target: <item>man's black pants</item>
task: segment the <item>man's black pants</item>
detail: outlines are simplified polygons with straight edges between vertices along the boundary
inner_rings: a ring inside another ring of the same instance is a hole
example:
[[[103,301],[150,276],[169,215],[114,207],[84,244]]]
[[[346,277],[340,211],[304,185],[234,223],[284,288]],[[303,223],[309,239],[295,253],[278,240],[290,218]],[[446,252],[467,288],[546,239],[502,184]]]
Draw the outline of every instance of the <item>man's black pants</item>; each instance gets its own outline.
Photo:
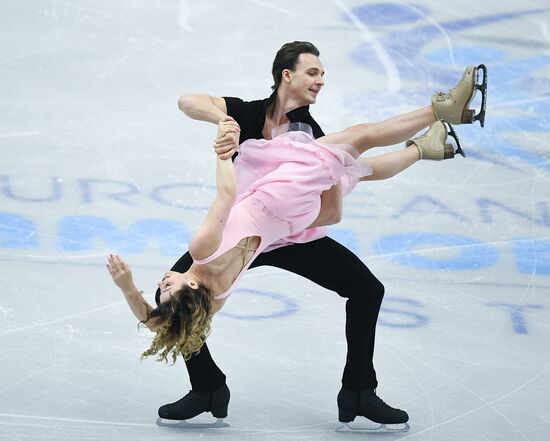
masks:
[[[312,242],[287,246],[259,255],[250,268],[266,265],[277,267],[300,275],[325,288],[336,292],[340,296],[348,299],[346,303],[346,321],[347,357],[342,379],[343,388],[360,391],[366,388],[376,388],[377,384],[376,373],[372,362],[375,339],[375,329],[384,292],[384,287],[359,258],[342,245],[327,236]],[[206,343],[200,352],[186,362],[192,389],[198,391],[206,391],[216,389],[225,383],[226,377],[213,360]],[[183,272],[187,271],[192,263],[191,255],[187,252],[172,267],[172,271]]]

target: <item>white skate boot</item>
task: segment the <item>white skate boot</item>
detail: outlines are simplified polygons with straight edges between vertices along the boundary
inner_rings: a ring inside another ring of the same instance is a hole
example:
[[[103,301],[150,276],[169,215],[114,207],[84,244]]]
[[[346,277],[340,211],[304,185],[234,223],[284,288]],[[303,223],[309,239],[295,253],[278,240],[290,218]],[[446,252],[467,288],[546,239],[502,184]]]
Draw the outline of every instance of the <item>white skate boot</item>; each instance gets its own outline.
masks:
[[[466,68],[462,77],[458,84],[447,93],[441,92],[436,92],[432,97],[432,106],[437,119],[446,121],[453,124],[470,124],[478,120],[483,128],[485,119],[487,92],[487,67],[482,64],[478,66],[470,66]],[[481,90],[482,95],[481,111],[476,115],[474,110],[469,108],[477,90]],[[483,71],[483,80],[479,84],[479,70]]]
[[[459,140],[452,126],[444,121],[437,121],[429,127],[426,133],[416,138],[414,138],[406,142],[406,147],[415,144],[419,151],[420,159],[435,160],[441,160],[454,158],[457,153],[465,157],[465,153],[461,147]],[[451,144],[446,143],[448,135],[451,135],[456,143],[456,148]],[[446,130],[448,126],[449,131]]]

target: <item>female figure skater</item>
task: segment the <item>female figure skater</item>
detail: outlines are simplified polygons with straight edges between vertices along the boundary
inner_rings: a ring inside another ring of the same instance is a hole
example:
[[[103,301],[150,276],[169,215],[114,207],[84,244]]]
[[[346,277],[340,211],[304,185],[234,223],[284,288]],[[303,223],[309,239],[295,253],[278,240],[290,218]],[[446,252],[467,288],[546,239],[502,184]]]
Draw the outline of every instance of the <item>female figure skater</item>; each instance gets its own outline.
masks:
[[[356,182],[389,178],[406,169],[420,159],[442,160],[454,157],[455,153],[464,154],[459,144],[456,152],[451,144],[446,143],[448,133],[459,143],[451,127],[449,133],[444,123],[438,121],[422,136],[408,141],[405,149],[370,158],[357,158],[366,149],[355,143],[348,130],[315,139],[303,131],[287,132],[270,140],[248,140],[241,145],[236,175],[232,160],[217,158],[217,194],[203,223],[189,244],[189,251],[194,261],[187,272],[167,272],[160,282],[160,304],[155,309],[149,305],[134,285],[129,267],[119,256],[109,255],[107,268],[114,282],[122,291],[132,311],[140,322],[156,333],[150,348],[143,353],[144,357],[157,354],[160,360],[167,360],[170,355],[174,363],[180,353],[187,359],[200,350],[209,333],[212,316],[221,309],[242,275],[256,257],[270,245],[285,237],[313,227],[338,223],[341,217],[342,194],[349,192]],[[231,117],[226,117],[219,124],[216,145],[235,141],[239,127]],[[395,413],[390,419],[394,422],[406,422],[409,416],[401,409],[394,409]],[[227,404],[219,408],[212,402],[212,414],[219,419],[227,415]]]

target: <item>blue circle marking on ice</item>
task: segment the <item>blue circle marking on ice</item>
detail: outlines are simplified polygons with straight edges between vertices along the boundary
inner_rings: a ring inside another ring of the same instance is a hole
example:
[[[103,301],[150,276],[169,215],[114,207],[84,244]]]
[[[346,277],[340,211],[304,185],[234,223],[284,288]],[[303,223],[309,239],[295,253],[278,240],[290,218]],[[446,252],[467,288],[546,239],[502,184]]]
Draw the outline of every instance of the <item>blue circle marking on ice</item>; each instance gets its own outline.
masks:
[[[452,49],[452,53],[455,63],[459,66],[477,65],[482,61],[488,65],[493,65],[502,61],[505,57],[505,52],[497,48],[485,46],[481,47],[467,46],[454,46]],[[439,48],[425,54],[426,59],[436,65],[447,66],[453,61],[450,57],[450,53],[448,48]]]
[[[407,24],[416,22],[429,15],[429,10],[422,6],[415,4],[403,4],[385,3],[366,4],[352,8],[353,14],[367,25],[374,25],[378,26]]]
[[[400,304],[410,308],[421,308],[424,306],[419,301],[401,297],[392,297],[384,300],[384,306],[380,308],[381,313],[377,323],[380,325],[395,328],[418,328],[427,326],[429,321],[428,317],[415,311],[399,308]]]
[[[298,304],[291,299],[281,294],[262,290],[239,288],[231,296],[251,296],[274,301],[282,306],[278,309],[276,309],[262,313],[236,313],[225,310],[218,313],[220,316],[243,320],[261,320],[285,317],[294,313],[299,309]]]

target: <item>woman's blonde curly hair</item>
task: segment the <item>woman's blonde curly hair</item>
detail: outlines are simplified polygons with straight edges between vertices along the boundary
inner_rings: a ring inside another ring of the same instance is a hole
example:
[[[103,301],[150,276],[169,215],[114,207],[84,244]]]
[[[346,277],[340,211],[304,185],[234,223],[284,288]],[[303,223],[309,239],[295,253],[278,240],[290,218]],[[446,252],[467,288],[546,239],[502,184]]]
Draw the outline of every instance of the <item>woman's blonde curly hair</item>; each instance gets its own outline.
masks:
[[[157,360],[168,362],[168,356],[171,355],[172,363],[176,362],[178,354],[182,354],[186,361],[200,350],[211,330],[212,310],[212,293],[202,285],[194,289],[186,285],[184,287],[174,292],[172,300],[159,304],[155,309],[148,311],[146,319],[140,323],[146,325],[151,319],[157,326],[156,334],[150,347],[141,355],[142,359],[151,355],[159,354]]]

